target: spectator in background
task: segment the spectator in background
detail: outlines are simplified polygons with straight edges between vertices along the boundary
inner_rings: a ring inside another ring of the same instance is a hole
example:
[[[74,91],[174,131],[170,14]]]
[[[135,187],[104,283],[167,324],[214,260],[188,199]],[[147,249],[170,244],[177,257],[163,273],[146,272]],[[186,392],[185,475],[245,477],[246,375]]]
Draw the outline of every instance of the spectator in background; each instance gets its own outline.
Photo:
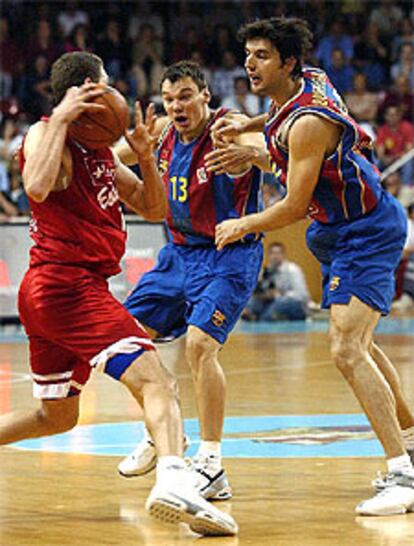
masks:
[[[107,72],[111,82],[123,77],[129,68],[130,62],[130,45],[124,38],[122,34],[119,22],[113,19],[109,19],[106,24],[103,36],[96,44],[96,52],[103,60],[106,72]]]
[[[240,46],[235,39],[231,30],[227,25],[217,25],[214,29],[212,40],[210,42],[208,48],[208,55],[207,60],[209,65],[213,65],[216,69],[225,66],[225,57],[228,51],[232,52],[234,56],[236,66],[241,60],[240,55],[237,54],[240,52]]]
[[[222,102],[223,107],[238,111],[250,117],[253,117],[259,114],[260,110],[260,105],[258,96],[249,91],[249,80],[245,77],[236,77],[234,80],[234,89],[232,94],[224,98]]]
[[[353,56],[353,42],[351,37],[345,33],[342,22],[338,20],[334,20],[331,24],[328,35],[321,38],[316,49],[315,56],[318,61],[321,65],[323,69],[327,71],[332,66],[333,56],[333,51],[338,49],[342,51],[346,64],[349,64]]]
[[[282,243],[276,242],[269,245],[267,257],[267,264],[264,268],[254,293],[242,315],[242,319],[250,321],[300,320],[306,319],[307,314],[307,307],[309,296],[305,279],[302,271],[298,265],[285,259],[285,248]]]
[[[5,17],[0,17],[0,84],[1,98],[4,99],[11,97],[14,85],[14,79],[18,77],[23,69],[22,60],[22,55],[17,43],[10,35],[9,20]]]
[[[402,277],[402,293],[400,298],[392,304],[392,309],[396,311],[405,311],[414,308],[414,201],[407,207],[408,219],[408,225],[407,238],[404,250],[404,258],[405,262]]]
[[[371,137],[375,140],[375,136],[374,129],[376,122],[378,111],[378,93],[369,91],[367,88],[367,80],[365,74],[358,72],[353,75],[353,86],[351,91],[345,94],[344,98],[350,113]]]
[[[398,61],[391,66],[391,77],[393,81],[396,81],[397,77],[402,75],[406,77],[409,83],[410,92],[414,92],[414,47],[411,43],[407,43],[402,45]]]
[[[28,127],[23,121],[16,121],[11,119],[7,119],[4,124],[0,138],[0,191],[7,192],[10,188],[9,174],[8,171],[10,162],[16,153],[23,140],[23,136],[27,131]]]
[[[372,22],[367,25],[362,34],[356,42],[354,46],[354,52],[353,63],[357,70],[361,71],[366,75],[370,88],[377,90],[381,88],[385,83],[387,79],[388,61],[388,54],[386,45],[381,39],[378,25]]]
[[[74,0],[67,0],[65,4],[64,10],[59,14],[57,19],[61,35],[64,39],[68,37],[74,29],[76,25],[82,24],[83,25],[88,26],[90,22],[89,20],[89,16],[87,12],[78,8],[78,3]]]
[[[401,108],[402,119],[406,121],[412,122],[414,114],[414,94],[410,90],[409,83],[407,77],[401,74],[396,78],[392,87],[384,94],[382,102],[380,103],[379,116],[382,120],[383,118],[385,110],[390,106],[395,106]]]
[[[338,48],[332,49],[331,65],[327,67],[326,72],[333,85],[341,95],[343,95],[351,91],[353,83],[353,78],[354,72],[352,67],[348,63],[342,50]]]
[[[88,25],[81,23],[76,24],[71,32],[68,36],[64,46],[64,52],[84,51],[93,52],[93,45]]]
[[[0,222],[7,222],[10,218],[18,216],[18,210],[7,198],[4,193],[0,191]]]
[[[393,33],[400,27],[400,24],[403,19],[403,12],[394,0],[381,0],[380,5],[372,10],[368,21],[375,24],[378,28],[381,35],[384,39],[388,40]]]
[[[23,76],[20,87],[19,94],[19,98],[25,111],[30,114],[33,120],[38,120],[41,116],[50,114],[51,110],[51,101],[50,70],[50,66],[46,58],[40,55],[35,59],[33,67]]]
[[[50,65],[62,54],[63,50],[62,45],[53,39],[51,26],[48,20],[42,19],[37,23],[36,33],[28,42],[25,52],[25,63],[27,68],[29,68],[36,58],[41,55],[41,56],[45,57]]]
[[[159,87],[164,67],[163,62],[164,51],[162,42],[156,35],[153,27],[149,24],[142,24],[139,34],[132,46],[131,58],[132,64],[131,74],[137,87],[138,98],[147,97],[153,94],[159,94]]]
[[[385,123],[378,128],[376,146],[377,155],[380,162],[380,168],[383,169],[387,167],[402,156],[414,146],[414,125],[407,121],[402,120],[401,109],[396,106],[389,106],[385,111]],[[401,177],[403,184],[410,185],[414,184],[413,175],[413,160],[406,163],[401,169]]]
[[[391,54],[391,58],[394,63],[399,58],[402,46],[406,44],[411,44],[414,48],[414,38],[413,25],[412,21],[408,18],[404,18],[401,23],[401,32],[395,35],[392,39]]]
[[[222,63],[222,68],[218,68],[213,74],[212,89],[213,94],[221,99],[232,94],[234,91],[234,83],[236,78],[240,77],[245,78],[245,71],[243,67],[237,64],[236,56],[233,51],[228,50],[224,52]]]
[[[152,26],[156,35],[159,39],[163,39],[165,34],[163,19],[151,9],[151,3],[146,1],[142,1],[135,3],[133,12],[129,14],[128,21],[128,26],[127,37],[133,43],[139,36],[141,26],[145,23]],[[182,29],[184,23],[181,20],[180,24]]]
[[[181,37],[178,40],[173,48],[172,58],[172,62],[176,62],[185,59],[189,59],[194,51],[199,51],[205,58],[206,50],[206,44],[202,37],[195,27],[188,27]]]
[[[24,189],[23,181],[20,168],[19,162],[16,155],[9,160],[8,168],[9,190],[4,194],[9,201],[17,210],[17,215],[27,215],[30,213],[30,209],[28,199]]]
[[[382,184],[389,192],[393,196],[401,203],[403,207],[407,207],[411,202],[414,202],[414,186],[409,186],[402,184],[400,172],[396,171],[386,177]]]

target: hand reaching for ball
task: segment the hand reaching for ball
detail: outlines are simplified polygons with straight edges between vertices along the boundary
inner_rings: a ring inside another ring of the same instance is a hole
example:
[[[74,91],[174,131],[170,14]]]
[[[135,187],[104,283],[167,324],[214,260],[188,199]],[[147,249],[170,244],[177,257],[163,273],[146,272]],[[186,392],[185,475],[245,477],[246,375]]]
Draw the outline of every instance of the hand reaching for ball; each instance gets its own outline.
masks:
[[[98,97],[104,94],[105,92],[104,88],[99,84],[90,82],[78,87],[75,86],[68,89],[62,101],[54,108],[53,115],[55,117],[59,117],[64,123],[70,123],[78,118],[84,111],[92,112],[96,112],[106,109],[102,104],[92,102]]]
[[[126,139],[132,149],[138,157],[138,161],[145,161],[151,158],[155,149],[157,142],[157,136],[155,136],[155,127],[156,117],[153,103],[150,103],[146,110],[144,119],[140,102],[138,100],[135,104],[135,127],[133,131],[127,132],[125,134]]]

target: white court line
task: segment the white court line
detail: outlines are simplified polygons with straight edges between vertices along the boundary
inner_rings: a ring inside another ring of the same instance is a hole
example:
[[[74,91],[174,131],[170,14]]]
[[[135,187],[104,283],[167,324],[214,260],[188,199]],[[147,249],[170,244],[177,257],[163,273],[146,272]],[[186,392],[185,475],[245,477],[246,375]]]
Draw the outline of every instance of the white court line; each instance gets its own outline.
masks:
[[[10,372],[2,370],[0,370],[0,384],[15,383],[19,383],[29,381],[31,381],[31,375],[27,373],[15,372]],[[7,377],[1,378],[2,375]]]

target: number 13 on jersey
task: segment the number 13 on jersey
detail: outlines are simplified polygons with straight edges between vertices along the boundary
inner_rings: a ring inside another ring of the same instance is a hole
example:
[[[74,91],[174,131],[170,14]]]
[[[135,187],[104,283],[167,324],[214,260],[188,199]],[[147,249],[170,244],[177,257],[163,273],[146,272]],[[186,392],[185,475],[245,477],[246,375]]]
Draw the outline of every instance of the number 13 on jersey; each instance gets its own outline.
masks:
[[[188,197],[188,179],[183,176],[176,177],[178,176],[174,176],[170,178],[170,183],[171,187],[170,196],[173,201],[185,202]]]

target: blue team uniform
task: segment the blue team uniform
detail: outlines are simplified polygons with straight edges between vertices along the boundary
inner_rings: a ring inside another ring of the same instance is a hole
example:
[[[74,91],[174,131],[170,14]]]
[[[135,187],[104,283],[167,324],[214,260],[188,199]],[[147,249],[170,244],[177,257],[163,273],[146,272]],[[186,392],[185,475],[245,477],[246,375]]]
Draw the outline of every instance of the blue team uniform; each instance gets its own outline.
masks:
[[[167,221],[169,241],[159,254],[156,267],[144,275],[126,301],[125,306],[139,321],[157,331],[163,336],[178,336],[184,333],[190,324],[198,327],[223,344],[244,308],[256,285],[263,257],[262,243],[251,236],[218,252],[214,244],[215,225],[228,218],[237,218],[249,213],[256,212],[261,209],[260,188],[261,174],[256,167],[239,176],[217,175],[207,172],[204,165],[204,156],[214,148],[209,131],[212,123],[227,112],[223,108],[214,113],[202,135],[190,143],[183,144],[172,124],[168,125],[161,138],[158,151],[158,162],[168,197],[169,209]]]
[[[318,181],[310,203],[309,215],[314,221],[307,230],[307,243],[311,251],[321,263],[323,279],[323,293],[322,306],[328,308],[332,304],[347,304],[353,295],[368,305],[384,314],[388,314],[394,293],[394,272],[399,263],[406,238],[407,221],[403,207],[380,185],[380,173],[375,165],[371,140],[361,128],[349,115],[341,98],[323,71],[312,68],[305,68],[300,91],[279,109],[273,103],[265,128],[266,142],[272,159],[274,172],[279,175],[282,184],[286,184],[287,169],[289,156],[288,135],[291,126],[301,115],[310,114],[320,116],[342,126],[343,132],[337,150],[323,161]]]

